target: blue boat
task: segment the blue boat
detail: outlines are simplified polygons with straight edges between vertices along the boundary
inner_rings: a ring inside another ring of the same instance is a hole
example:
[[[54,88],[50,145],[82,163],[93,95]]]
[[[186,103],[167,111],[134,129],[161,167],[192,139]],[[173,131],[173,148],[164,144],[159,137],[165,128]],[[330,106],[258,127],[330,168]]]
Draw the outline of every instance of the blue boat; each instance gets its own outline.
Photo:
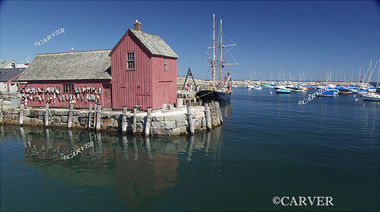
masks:
[[[322,94],[319,94],[316,96],[321,97],[333,97],[337,95],[339,93],[335,90],[329,90],[322,92]]]

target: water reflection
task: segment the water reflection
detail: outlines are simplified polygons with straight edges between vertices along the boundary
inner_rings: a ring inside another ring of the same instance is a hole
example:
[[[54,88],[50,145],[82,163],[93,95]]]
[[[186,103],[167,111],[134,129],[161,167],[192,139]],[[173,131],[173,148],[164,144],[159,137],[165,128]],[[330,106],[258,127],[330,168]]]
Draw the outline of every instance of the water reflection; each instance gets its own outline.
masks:
[[[179,178],[178,167],[183,163],[191,163],[194,157],[203,155],[210,160],[216,175],[219,171],[222,139],[221,128],[206,132],[199,133],[194,136],[185,136],[172,138],[164,137],[158,137],[145,138],[137,136],[114,135],[82,131],[68,130],[4,126],[5,130],[1,129],[2,141],[9,137],[22,141],[24,149],[26,163],[38,169],[48,177],[62,180],[73,185],[88,186],[112,187],[124,201],[129,208],[138,209],[149,207],[155,197],[160,195],[170,188],[175,187]],[[88,145],[91,141],[93,145]]]

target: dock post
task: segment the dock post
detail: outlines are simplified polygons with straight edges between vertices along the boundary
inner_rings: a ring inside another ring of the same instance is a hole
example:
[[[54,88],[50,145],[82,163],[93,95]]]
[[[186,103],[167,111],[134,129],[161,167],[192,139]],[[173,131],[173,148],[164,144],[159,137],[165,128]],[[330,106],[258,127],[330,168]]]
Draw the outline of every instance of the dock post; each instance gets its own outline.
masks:
[[[191,105],[187,105],[187,116],[188,120],[189,132],[191,135],[194,135],[194,129],[191,110]]]
[[[89,112],[93,111],[92,110],[92,103],[90,103],[89,106]]]
[[[215,104],[216,108],[216,112],[217,112],[219,117],[220,125],[223,123],[223,119],[221,111],[220,105],[218,101],[216,101]]]
[[[49,104],[50,103],[46,102],[45,107],[44,122],[44,126],[47,127],[48,127],[49,121]]]
[[[3,100],[0,100],[1,105],[0,106],[0,122],[4,121],[3,120]]]
[[[96,110],[96,131],[99,131],[101,126],[101,105],[97,105]]]
[[[19,119],[19,125],[22,126],[23,124],[23,113],[24,107],[23,106],[25,105],[21,104],[20,104]]]
[[[152,111],[151,107],[148,107],[147,110],[147,115],[145,125],[145,133],[144,131],[145,137],[148,137],[150,134],[151,117],[151,109]]]
[[[74,104],[72,103],[70,103],[69,107],[68,122],[68,129],[71,129],[73,120],[73,116]]]
[[[217,124],[217,126],[220,126],[221,125],[219,113],[218,114],[217,102],[213,102],[214,106],[214,110],[216,118]]]
[[[211,124],[210,110],[209,107],[208,103],[205,103],[205,116],[207,129],[210,130],[212,125]]]
[[[136,118],[138,108],[137,104],[135,107],[134,105],[133,113],[133,117],[132,132],[134,134],[136,134],[137,116]]]
[[[126,117],[127,112],[127,108],[128,107],[124,106],[122,108],[122,133],[125,133],[127,130],[127,115]]]

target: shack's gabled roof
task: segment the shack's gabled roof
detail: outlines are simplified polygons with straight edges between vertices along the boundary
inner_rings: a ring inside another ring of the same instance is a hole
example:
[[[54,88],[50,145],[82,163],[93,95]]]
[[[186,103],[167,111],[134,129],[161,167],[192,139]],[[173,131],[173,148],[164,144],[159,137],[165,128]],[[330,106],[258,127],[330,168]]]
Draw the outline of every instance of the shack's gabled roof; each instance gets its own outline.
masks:
[[[63,80],[90,80],[111,79],[110,70],[111,63],[109,55],[111,50],[95,50],[91,51],[86,51],[70,52],[58,53],[38,54],[31,63],[21,75],[18,80],[20,81]]]
[[[147,48],[152,55],[163,56],[175,58],[178,58],[177,54],[170,48],[168,44],[166,44],[164,40],[162,40],[160,36],[155,35],[139,31],[138,30],[128,29],[128,30],[120,40],[115,46],[114,48],[119,45],[119,44],[130,31],[146,48]]]

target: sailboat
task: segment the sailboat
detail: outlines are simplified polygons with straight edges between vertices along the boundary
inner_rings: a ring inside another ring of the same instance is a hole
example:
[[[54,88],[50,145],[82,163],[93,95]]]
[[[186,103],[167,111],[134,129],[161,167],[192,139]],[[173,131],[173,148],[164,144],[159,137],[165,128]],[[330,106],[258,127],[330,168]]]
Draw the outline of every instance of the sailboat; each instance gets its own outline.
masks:
[[[222,37],[222,20],[220,20],[220,41],[219,48],[220,54],[219,59],[219,63],[218,67],[220,72],[220,79],[218,83],[215,78],[216,68],[216,53],[215,30],[215,14],[213,14],[213,25],[212,48],[212,54],[212,58],[213,59],[209,58],[209,62],[211,63],[212,75],[212,87],[197,92],[196,96],[197,96],[204,101],[229,101],[232,92],[231,87],[229,82],[231,77],[229,72],[223,79],[223,67],[231,65],[236,65],[239,63],[228,64],[224,63],[223,58],[223,48],[226,47],[234,46],[237,44],[224,45]]]

